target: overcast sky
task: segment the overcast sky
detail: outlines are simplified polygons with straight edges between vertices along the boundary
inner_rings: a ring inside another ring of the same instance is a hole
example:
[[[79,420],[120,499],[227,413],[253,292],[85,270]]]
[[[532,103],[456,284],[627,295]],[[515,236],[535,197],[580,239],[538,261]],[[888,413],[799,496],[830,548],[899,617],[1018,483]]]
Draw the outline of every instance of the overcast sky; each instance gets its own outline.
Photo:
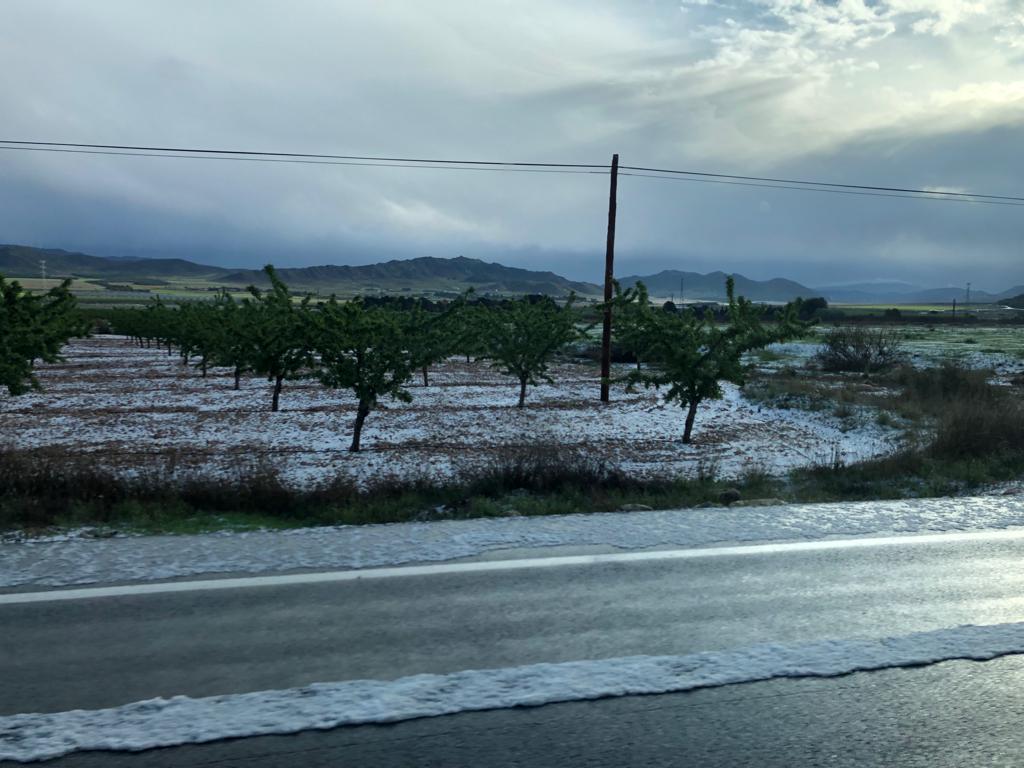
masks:
[[[615,151],[631,165],[1024,195],[1024,3],[1017,0],[878,0],[725,2],[641,0],[309,0],[287,3],[276,0],[4,0],[0,28],[0,110],[3,139],[209,147],[370,155],[602,163]],[[224,265],[360,263],[419,255],[470,255],[596,281],[602,273],[607,197],[606,176],[468,172],[135,158],[0,151],[0,241],[79,249],[105,255],[174,255]],[[1009,207],[823,194],[639,178],[620,179],[617,274],[672,268],[790,277],[815,286],[875,278],[1001,289],[1024,282],[1024,211]]]

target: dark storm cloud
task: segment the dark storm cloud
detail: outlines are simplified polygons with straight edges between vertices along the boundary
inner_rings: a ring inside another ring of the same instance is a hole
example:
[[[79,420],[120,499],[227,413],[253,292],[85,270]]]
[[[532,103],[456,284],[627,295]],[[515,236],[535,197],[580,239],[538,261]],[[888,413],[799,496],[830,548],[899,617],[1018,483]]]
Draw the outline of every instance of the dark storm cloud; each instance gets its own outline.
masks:
[[[5,116],[4,137],[369,154],[603,162],[616,150],[628,164],[1020,194],[1024,85],[1016,68],[1024,43],[1024,15],[1017,0],[982,2],[895,0],[825,4],[772,0],[744,4],[581,1],[309,2],[291,9],[280,3],[231,0],[219,3],[109,0],[97,8],[68,0],[8,0],[0,32],[0,110]],[[78,248],[113,254],[177,255],[224,264],[358,262],[415,255],[474,255],[596,280],[604,237],[606,180],[598,176],[506,174],[33,154],[0,151],[0,241]],[[887,277],[939,284],[969,281],[994,288],[1023,281],[1018,210],[623,178],[620,208],[620,272],[674,267],[791,276],[809,283]]]

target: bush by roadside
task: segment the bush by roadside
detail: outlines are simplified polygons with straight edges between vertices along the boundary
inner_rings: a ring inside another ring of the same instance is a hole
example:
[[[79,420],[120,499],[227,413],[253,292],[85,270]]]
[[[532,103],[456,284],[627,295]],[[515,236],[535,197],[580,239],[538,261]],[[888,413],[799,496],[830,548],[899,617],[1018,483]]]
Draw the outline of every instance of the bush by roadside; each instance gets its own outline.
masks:
[[[854,372],[869,374],[890,369],[899,364],[904,358],[901,336],[898,332],[887,329],[871,329],[853,326],[835,327],[824,338],[821,346],[812,360],[824,370],[831,372]]]

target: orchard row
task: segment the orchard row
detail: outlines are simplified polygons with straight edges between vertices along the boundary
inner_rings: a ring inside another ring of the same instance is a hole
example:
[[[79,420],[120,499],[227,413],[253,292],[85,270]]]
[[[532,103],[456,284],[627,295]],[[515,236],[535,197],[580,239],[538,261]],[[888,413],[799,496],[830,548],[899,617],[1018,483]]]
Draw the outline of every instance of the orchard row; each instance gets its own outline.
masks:
[[[211,365],[232,368],[236,390],[242,376],[250,373],[272,381],[271,410],[277,412],[285,381],[313,377],[326,387],[349,390],[358,402],[350,449],[358,452],[364,422],[383,397],[410,402],[409,383],[419,375],[427,385],[430,366],[455,354],[486,361],[519,384],[518,408],[525,405],[528,387],[551,380],[550,367],[556,355],[568,345],[586,338],[593,325],[571,297],[561,305],[547,297],[526,297],[498,302],[474,299],[470,294],[444,305],[363,300],[315,302],[310,296],[297,300],[271,267],[266,267],[269,289],[251,287],[247,296],[239,300],[224,292],[211,301],[169,306],[158,300],[143,308],[112,309],[108,314],[112,329],[144,346],[157,346],[178,354],[205,376]],[[727,285],[728,305],[717,320],[710,312],[653,309],[643,286],[617,293],[612,303],[615,343],[637,360],[637,367],[624,378],[629,384],[664,389],[664,398],[686,409],[683,439],[689,443],[699,403],[722,395],[721,382],[743,383],[742,354],[800,334],[807,325],[798,319],[798,304],[789,305],[766,321],[763,309],[734,294],[731,279]],[[37,298],[0,279],[6,302],[0,320],[0,375],[11,360],[22,361],[20,370],[0,380],[15,395],[34,385],[30,370],[35,360],[52,361],[67,338],[85,333],[66,285]],[[15,351],[7,338],[18,338],[21,326],[29,330]],[[17,311],[8,311],[8,298]]]

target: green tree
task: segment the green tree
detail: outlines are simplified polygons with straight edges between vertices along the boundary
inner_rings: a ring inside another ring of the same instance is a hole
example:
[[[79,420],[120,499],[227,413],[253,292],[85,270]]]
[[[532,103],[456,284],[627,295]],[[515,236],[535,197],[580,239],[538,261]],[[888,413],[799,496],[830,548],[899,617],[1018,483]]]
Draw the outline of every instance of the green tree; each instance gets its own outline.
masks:
[[[490,313],[487,306],[478,302],[463,304],[456,309],[452,322],[452,352],[460,355],[464,355],[468,364],[473,357],[480,358],[486,354],[490,325]]]
[[[379,307],[367,308],[359,298],[343,303],[332,298],[312,312],[314,349],[319,358],[318,377],[325,386],[351,390],[357,401],[357,410],[349,451],[360,451],[362,428],[367,417],[383,396],[405,402],[412,401],[406,386],[413,376],[427,361],[415,348],[422,340],[422,329],[418,324],[416,315]]]
[[[745,368],[740,360],[745,352],[799,336],[810,323],[797,320],[795,303],[788,305],[773,325],[762,324],[760,310],[744,297],[735,298],[733,281],[730,277],[726,283],[728,302],[726,324],[716,324],[712,311],[701,314],[691,311],[649,313],[645,328],[647,349],[653,364],[643,371],[634,371],[628,377],[629,382],[659,389],[666,388],[664,397],[667,402],[675,402],[686,409],[683,443],[690,443],[698,406],[707,399],[719,399],[724,395],[720,384],[724,381],[740,385],[744,382]]]
[[[647,357],[649,341],[648,327],[652,311],[646,286],[640,281],[635,287],[622,291],[617,281],[614,284],[615,295],[613,302],[614,311],[613,318],[613,331],[616,342],[635,357],[637,370],[641,370],[642,361]]]
[[[218,349],[224,345],[227,329],[221,318],[220,305],[209,302],[189,302],[181,306],[177,311],[178,324],[176,341],[181,356],[186,365],[193,356],[199,360],[194,366],[200,370],[203,378],[207,378],[208,368]]]
[[[429,386],[429,367],[444,359],[454,351],[455,339],[455,329],[453,325],[456,309],[452,308],[443,312],[431,312],[426,310],[420,301],[408,313],[406,324],[416,331],[414,340],[410,339],[412,356],[417,367],[421,371],[423,387]]]
[[[491,365],[506,375],[513,376],[519,383],[518,407],[524,407],[528,385],[537,385],[538,381],[554,382],[547,372],[555,354],[569,343],[582,337],[584,332],[577,328],[573,294],[562,308],[548,297],[526,297],[511,301],[504,305],[489,308],[484,357],[493,361]]]
[[[215,304],[217,313],[216,319],[222,329],[212,354],[214,364],[233,368],[233,387],[236,391],[240,389],[241,376],[251,370],[254,359],[257,353],[256,345],[254,309],[251,303],[247,301],[238,302],[226,290],[218,294]]]
[[[271,264],[263,268],[272,285],[267,291],[254,286],[249,287],[251,298],[247,299],[247,333],[252,344],[249,368],[258,375],[265,376],[273,383],[271,412],[278,412],[281,389],[285,380],[295,378],[312,363],[309,311],[310,299],[308,295],[297,305]]]
[[[87,336],[89,324],[76,313],[76,301],[70,291],[70,280],[66,280],[43,295],[33,295],[23,289],[17,281],[8,282],[0,275],[0,383],[13,396],[23,394],[31,389],[39,389],[39,384],[34,374],[35,362],[57,362],[60,358],[60,351],[70,338]]]

